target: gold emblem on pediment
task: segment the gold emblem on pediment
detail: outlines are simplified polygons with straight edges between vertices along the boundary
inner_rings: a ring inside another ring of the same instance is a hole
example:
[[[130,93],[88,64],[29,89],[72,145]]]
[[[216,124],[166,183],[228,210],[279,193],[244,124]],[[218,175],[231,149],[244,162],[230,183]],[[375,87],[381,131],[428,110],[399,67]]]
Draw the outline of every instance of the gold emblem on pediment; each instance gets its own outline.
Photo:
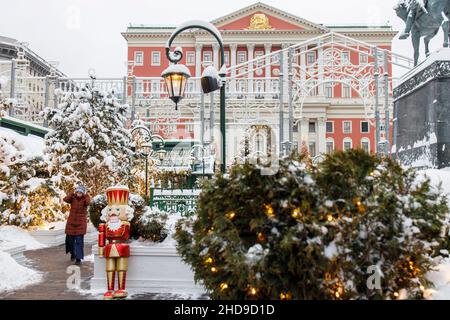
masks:
[[[270,26],[269,19],[266,15],[261,13],[257,13],[252,16],[249,27],[245,28],[245,30],[271,30],[274,29]]]

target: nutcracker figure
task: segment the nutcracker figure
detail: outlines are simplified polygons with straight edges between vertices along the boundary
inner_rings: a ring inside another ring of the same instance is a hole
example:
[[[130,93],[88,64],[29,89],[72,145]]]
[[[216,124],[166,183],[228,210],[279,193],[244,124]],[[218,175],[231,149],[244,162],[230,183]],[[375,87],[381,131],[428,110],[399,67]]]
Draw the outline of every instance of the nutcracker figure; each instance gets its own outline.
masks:
[[[128,258],[130,255],[130,247],[126,242],[130,236],[130,222],[133,217],[133,212],[132,208],[128,206],[129,191],[127,187],[111,187],[106,190],[108,205],[102,212],[102,220],[107,222],[99,225],[99,237],[98,242],[99,252],[99,256],[106,258],[106,264],[107,286],[108,290],[104,295],[104,299],[123,298],[127,297],[128,293],[125,289],[126,275],[128,268]],[[118,290],[114,290],[115,286],[115,278],[117,272]]]

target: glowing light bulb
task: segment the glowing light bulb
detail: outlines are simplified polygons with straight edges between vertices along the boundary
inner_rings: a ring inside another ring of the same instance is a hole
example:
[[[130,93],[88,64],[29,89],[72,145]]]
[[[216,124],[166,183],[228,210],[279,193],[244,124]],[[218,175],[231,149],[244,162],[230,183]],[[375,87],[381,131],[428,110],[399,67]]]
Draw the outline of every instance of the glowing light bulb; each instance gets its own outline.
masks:
[[[301,217],[301,213],[300,209],[297,208],[293,210],[292,215],[293,218],[298,219]]]
[[[231,220],[235,218],[236,215],[235,212],[230,212],[226,214],[226,217]]]
[[[252,287],[253,288],[249,288],[251,289],[249,290],[251,295],[256,295],[257,293],[257,289]]]
[[[221,283],[220,286],[220,288],[222,291],[228,288],[228,284],[226,283]]]
[[[398,292],[394,292],[394,296],[397,297],[399,297],[399,293]]]
[[[205,263],[208,264],[209,264],[213,263],[213,259],[211,257],[207,257],[209,258],[205,259]]]
[[[273,217],[274,215],[274,209],[269,205],[265,205],[266,211],[266,215],[269,217]]]
[[[215,267],[211,267],[211,270],[210,268],[211,272],[215,273],[219,270]]]
[[[333,221],[333,216],[331,215],[327,215],[327,219],[329,222]]]

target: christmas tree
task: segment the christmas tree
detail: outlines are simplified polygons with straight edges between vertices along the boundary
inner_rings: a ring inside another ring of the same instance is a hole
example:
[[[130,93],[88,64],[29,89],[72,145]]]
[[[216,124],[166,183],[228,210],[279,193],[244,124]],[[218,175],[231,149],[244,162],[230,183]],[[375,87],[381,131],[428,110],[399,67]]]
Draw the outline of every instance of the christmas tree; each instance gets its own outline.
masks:
[[[102,193],[108,186],[119,183],[127,184],[130,179],[131,167],[131,159],[134,153],[129,149],[130,141],[130,134],[124,126],[127,107],[119,104],[114,96],[114,92],[104,93],[86,86],[81,91],[67,94],[63,97],[62,102],[57,108],[48,108],[43,112],[52,130],[46,137],[46,153],[49,163],[49,169],[54,181],[67,191],[71,190],[75,182],[81,182],[86,186],[90,193],[94,195]]]
[[[431,187],[429,180],[417,181],[414,171],[404,170],[392,160],[375,158],[360,149],[330,155],[319,165],[307,165],[302,157],[293,157],[282,161],[278,172],[272,176],[262,175],[260,166],[248,164],[234,167],[228,175],[219,175],[205,184],[199,199],[197,217],[179,222],[176,233],[177,247],[184,261],[192,266],[197,281],[201,280],[213,299],[370,299],[424,298],[424,291],[432,285],[425,276],[434,266],[434,258],[446,244],[445,223],[448,213],[446,198]]]

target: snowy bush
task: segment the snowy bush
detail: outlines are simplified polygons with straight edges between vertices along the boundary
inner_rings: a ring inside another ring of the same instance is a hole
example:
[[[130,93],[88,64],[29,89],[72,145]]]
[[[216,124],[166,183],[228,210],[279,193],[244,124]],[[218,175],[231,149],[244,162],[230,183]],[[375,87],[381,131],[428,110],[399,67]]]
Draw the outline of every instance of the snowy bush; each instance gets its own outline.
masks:
[[[176,233],[177,247],[185,262],[189,263],[195,272],[195,279],[202,281],[214,299],[370,299],[423,298],[424,291],[432,285],[425,276],[434,266],[433,258],[446,240],[444,232],[448,209],[445,197],[431,188],[428,180],[417,182],[414,171],[405,171],[390,159],[379,159],[359,150],[339,152],[326,158],[319,166],[305,164],[303,158],[293,158],[282,161],[278,172],[272,176],[262,176],[259,168],[253,165],[236,166],[226,176],[219,176],[205,184],[198,202],[198,218],[179,222]],[[376,280],[377,276],[381,282],[378,288]]]
[[[150,208],[142,197],[134,194],[130,194],[129,201],[129,205],[134,211],[134,216],[130,223],[130,228],[131,238],[149,240],[156,242],[162,242],[167,236],[168,231],[166,225],[167,215],[156,208]],[[96,196],[93,198],[89,207],[89,212],[90,220],[97,229],[99,225],[102,222],[100,218],[102,214],[102,210],[108,205],[106,195],[102,194]]]

